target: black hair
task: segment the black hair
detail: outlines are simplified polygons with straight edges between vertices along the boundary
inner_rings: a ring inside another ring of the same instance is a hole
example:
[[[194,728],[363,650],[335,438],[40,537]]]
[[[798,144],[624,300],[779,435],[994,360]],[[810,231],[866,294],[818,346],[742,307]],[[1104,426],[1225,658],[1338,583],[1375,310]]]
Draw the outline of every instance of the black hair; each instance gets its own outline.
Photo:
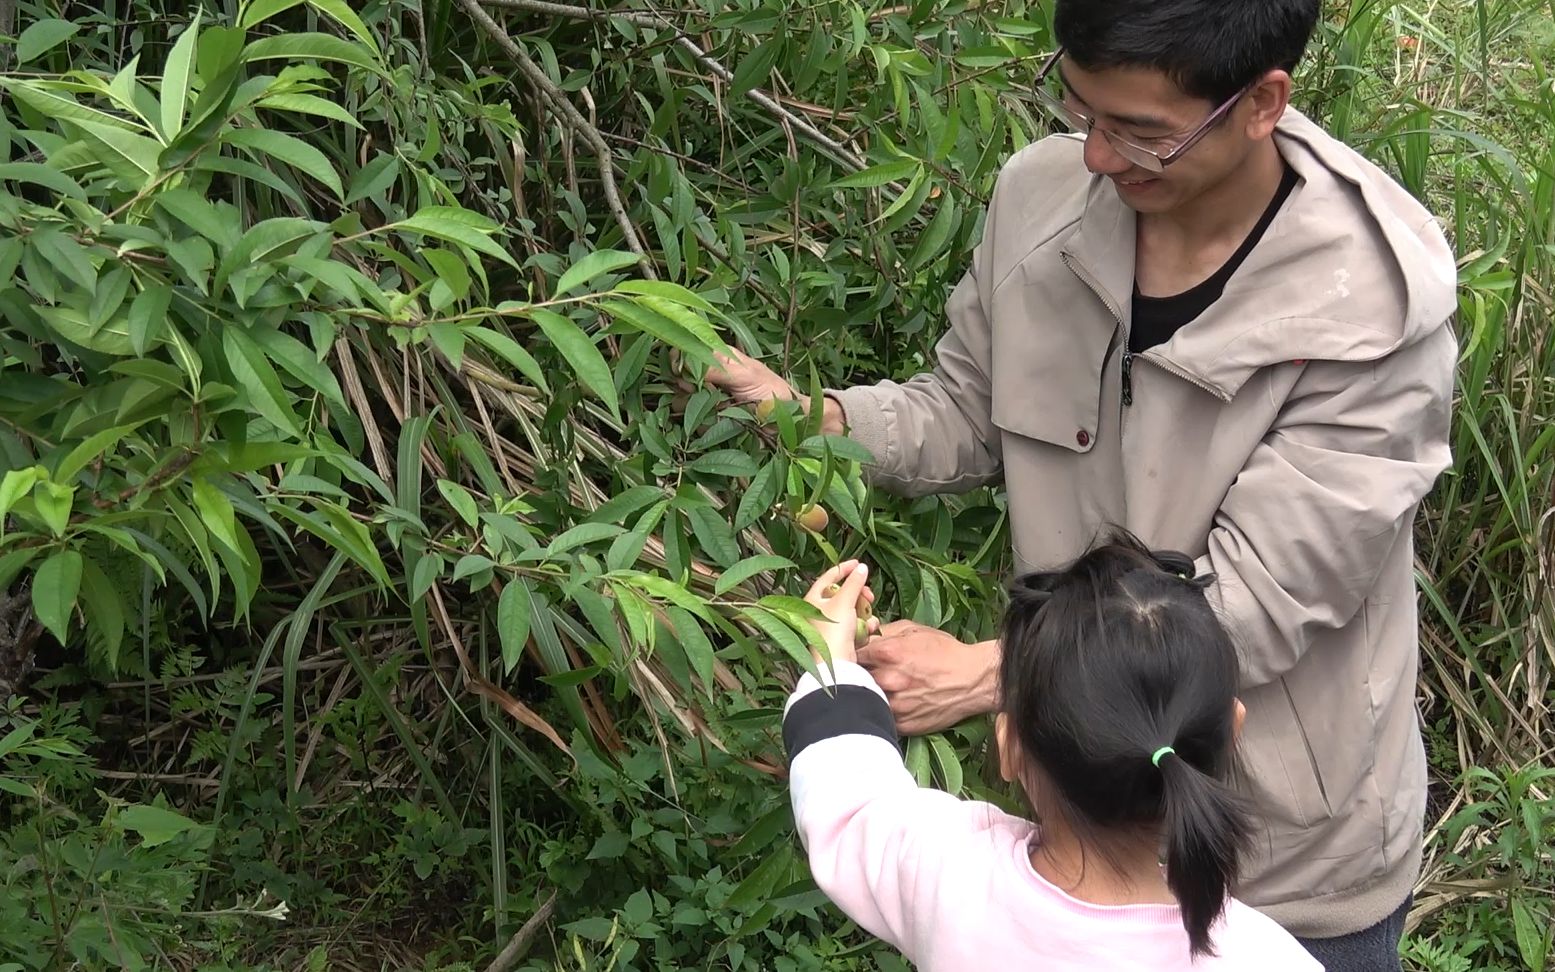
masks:
[[[1086,71],[1123,67],[1150,68],[1164,72],[1186,94],[1218,103],[1226,101],[1269,70],[1294,71],[1305,51],[1320,14],[1320,0],[1057,0],[1053,31],[1069,58]]]
[[[1223,911],[1252,827],[1247,807],[1228,783],[1233,767],[1238,664],[1234,645],[1203,594],[1211,579],[1194,577],[1193,559],[1174,552],[1153,553],[1129,534],[1118,530],[1062,571],[1028,574],[1015,582],[1001,632],[1000,702],[1024,755],[1045,777],[1041,803],[1061,814],[1083,843],[1105,853],[1110,840],[1160,836],[1166,849],[1166,880],[1180,907],[1193,956],[1213,953],[1209,931]],[[1154,765],[1151,758],[1164,747],[1172,747]]]

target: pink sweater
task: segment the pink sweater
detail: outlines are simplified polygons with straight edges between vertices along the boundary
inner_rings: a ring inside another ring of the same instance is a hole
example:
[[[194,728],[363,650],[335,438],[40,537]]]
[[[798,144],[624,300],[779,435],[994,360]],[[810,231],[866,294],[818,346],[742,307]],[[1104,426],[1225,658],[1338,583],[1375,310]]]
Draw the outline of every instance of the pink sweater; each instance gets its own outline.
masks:
[[[803,676],[785,708],[784,733],[791,757],[791,794],[795,819],[816,883],[850,918],[891,945],[923,972],[1035,969],[1050,972],[1203,972],[1210,970],[1256,970],[1260,972],[1322,972],[1322,966],[1276,923],[1233,898],[1212,936],[1217,956],[1191,961],[1188,940],[1176,905],[1097,905],[1075,899],[1042,878],[1031,866],[1028,850],[1041,837],[1036,826],[985,803],[961,800],[940,791],[920,788],[903,765],[886,699],[869,674],[856,664],[836,664],[836,692],[824,691],[812,675]]]

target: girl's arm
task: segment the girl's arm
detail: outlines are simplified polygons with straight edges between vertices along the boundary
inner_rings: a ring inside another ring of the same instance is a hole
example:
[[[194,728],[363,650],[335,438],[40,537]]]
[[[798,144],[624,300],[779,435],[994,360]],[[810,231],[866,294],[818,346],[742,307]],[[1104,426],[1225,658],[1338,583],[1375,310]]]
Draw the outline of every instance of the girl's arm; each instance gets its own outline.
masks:
[[[791,797],[797,828],[818,886],[857,924],[914,958],[916,937],[929,931],[937,902],[962,900],[948,884],[954,881],[950,867],[955,835],[976,829],[971,810],[985,805],[965,803],[941,791],[920,788],[904,766],[891,712],[883,694],[866,670],[854,663],[838,660],[833,674],[821,665],[825,686],[811,674],[803,676],[787,703],[783,725],[785,744],[789,752]]]

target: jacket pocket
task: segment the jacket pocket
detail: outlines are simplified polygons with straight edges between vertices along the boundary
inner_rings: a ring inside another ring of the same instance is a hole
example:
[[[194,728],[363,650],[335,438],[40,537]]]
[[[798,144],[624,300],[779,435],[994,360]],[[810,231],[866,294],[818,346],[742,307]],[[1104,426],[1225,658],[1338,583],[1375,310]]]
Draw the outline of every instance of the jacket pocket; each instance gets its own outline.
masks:
[[[1321,824],[1333,816],[1313,742],[1305,730],[1286,681],[1282,678],[1247,695],[1249,712],[1241,747],[1243,760],[1250,772],[1251,787],[1265,821],[1273,832],[1305,831]]]
[[[995,294],[992,318],[991,404],[993,424],[1007,433],[1061,447],[1075,453],[1089,453],[1099,437],[1105,376],[1115,381],[1108,368],[1119,328],[1097,299],[1064,270],[1043,274],[1022,271]]]

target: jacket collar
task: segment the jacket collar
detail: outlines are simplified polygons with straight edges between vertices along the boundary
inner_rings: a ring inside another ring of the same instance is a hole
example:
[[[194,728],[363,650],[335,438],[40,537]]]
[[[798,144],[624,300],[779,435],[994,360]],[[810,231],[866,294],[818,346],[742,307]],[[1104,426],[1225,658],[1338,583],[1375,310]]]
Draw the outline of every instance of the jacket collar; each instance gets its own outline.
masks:
[[[1296,189],[1226,288],[1223,298],[1169,341],[1144,356],[1228,401],[1260,368],[1296,360],[1373,361],[1443,325],[1455,307],[1455,267],[1450,249],[1430,214],[1384,174],[1291,108],[1275,132],[1279,150],[1301,179]],[[1061,249],[1066,262],[1127,327],[1133,290],[1136,218],[1105,177],[1092,177],[1080,225]]]

